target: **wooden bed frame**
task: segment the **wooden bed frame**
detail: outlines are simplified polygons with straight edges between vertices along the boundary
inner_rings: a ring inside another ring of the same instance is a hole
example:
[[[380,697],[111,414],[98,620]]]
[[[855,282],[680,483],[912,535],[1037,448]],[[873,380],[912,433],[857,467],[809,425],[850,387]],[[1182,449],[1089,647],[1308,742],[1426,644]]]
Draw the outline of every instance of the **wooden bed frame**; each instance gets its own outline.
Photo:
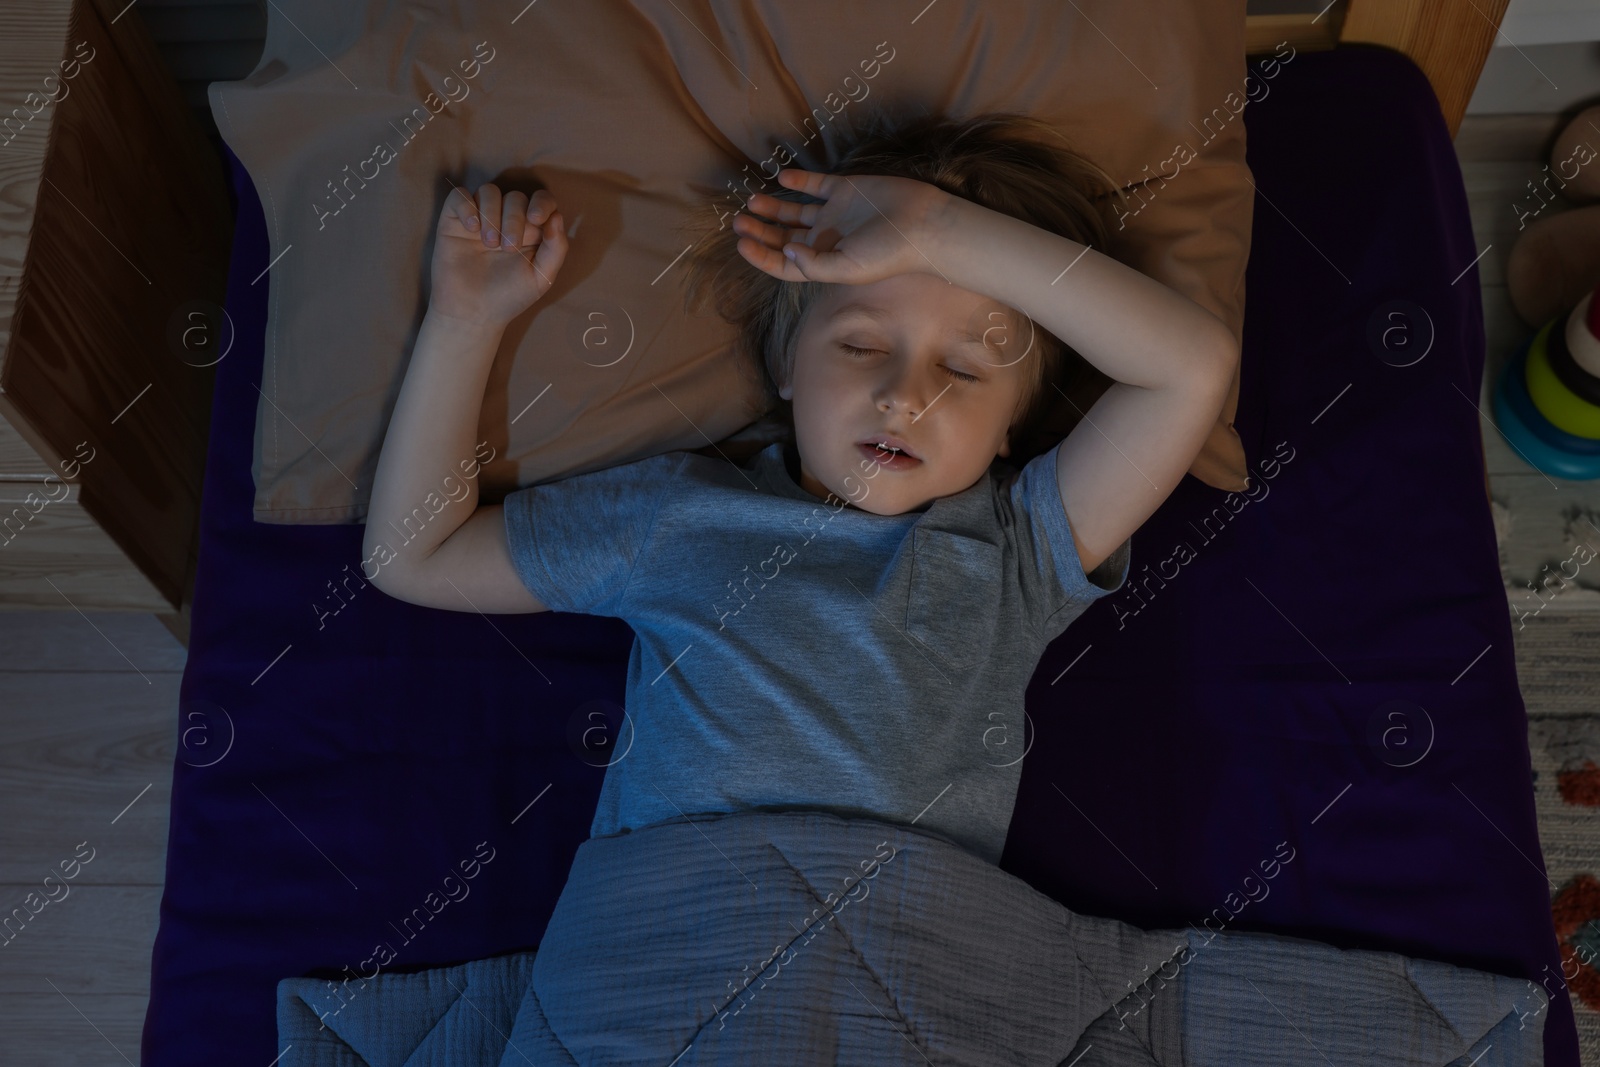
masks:
[[[1247,16],[1247,54],[1269,52],[1284,39],[1300,50],[1328,49],[1344,43],[1369,43],[1385,46],[1407,54],[1427,76],[1438,99],[1451,136],[1455,137],[1510,0],[1339,0],[1325,8],[1301,14]]]
[[[0,213],[0,522],[15,514],[26,527],[0,547],[0,608],[153,611],[186,645],[209,417],[212,371],[174,346],[189,319],[215,330],[195,309],[217,309],[224,297],[231,234],[226,177],[141,23],[120,0],[56,0],[41,7],[11,5],[0,12],[0,112],[28,97],[79,48],[96,50],[67,95],[24,120],[28,128],[6,146],[0,191],[15,210]],[[1248,16],[1247,53],[1270,52],[1284,39],[1305,51],[1361,41],[1390,47],[1409,55],[1428,76],[1454,137],[1509,0],[1336,0],[1323,10],[1312,0],[1304,13]],[[49,507],[24,507],[48,496]]]

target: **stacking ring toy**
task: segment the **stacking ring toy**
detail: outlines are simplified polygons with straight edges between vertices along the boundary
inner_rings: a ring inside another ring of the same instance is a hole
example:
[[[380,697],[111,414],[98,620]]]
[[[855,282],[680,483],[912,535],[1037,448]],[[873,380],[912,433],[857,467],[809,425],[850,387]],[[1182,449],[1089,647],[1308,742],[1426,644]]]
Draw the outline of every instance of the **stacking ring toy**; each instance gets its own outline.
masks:
[[[1567,433],[1552,424],[1540,414],[1527,391],[1524,364],[1529,346],[1525,344],[1512,360],[1503,377],[1503,400],[1509,409],[1532,434],[1554,449],[1582,456],[1600,456],[1600,440],[1581,437]]]
[[[1589,361],[1595,364],[1595,370],[1586,369],[1573,354],[1572,343],[1583,345],[1586,338],[1574,330],[1574,325],[1587,332],[1587,323],[1569,320],[1566,329],[1551,329],[1545,345],[1545,355],[1555,376],[1566,389],[1588,403],[1600,407],[1600,361],[1600,343],[1591,334],[1587,339],[1596,347],[1595,357]],[[1584,308],[1581,304],[1574,314],[1574,319],[1583,313]]]
[[[1568,316],[1554,318],[1538,331],[1527,351],[1524,370],[1527,390],[1540,414],[1554,427],[1574,436],[1600,440],[1600,407],[1566,385],[1553,366],[1549,352],[1555,344],[1570,350],[1562,354],[1563,369],[1571,376],[1586,376],[1600,388],[1600,381],[1576,363],[1577,353],[1570,351],[1572,342],[1594,341],[1594,335],[1589,332],[1588,312],[1594,307],[1591,294]],[[1551,335],[1559,330],[1560,339],[1553,340]],[[1566,361],[1574,361],[1569,369]]]
[[[1514,374],[1522,376],[1524,360],[1520,357],[1508,362],[1492,398],[1493,415],[1497,426],[1515,451],[1536,469],[1553,477],[1577,481],[1600,479],[1600,455],[1580,455],[1555,448],[1535,433],[1507,402],[1508,377]]]
[[[1570,480],[1600,480],[1600,395],[1600,310],[1591,293],[1570,315],[1553,318],[1519,349],[1503,370],[1491,397],[1497,427],[1523,459],[1545,474]]]

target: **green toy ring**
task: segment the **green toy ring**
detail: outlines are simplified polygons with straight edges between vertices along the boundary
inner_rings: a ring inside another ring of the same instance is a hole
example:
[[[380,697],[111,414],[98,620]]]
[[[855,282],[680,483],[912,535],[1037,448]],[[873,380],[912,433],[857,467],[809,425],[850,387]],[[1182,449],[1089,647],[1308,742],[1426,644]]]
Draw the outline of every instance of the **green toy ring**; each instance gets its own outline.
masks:
[[[1600,406],[1589,403],[1570,391],[1557,377],[1548,359],[1546,347],[1551,329],[1558,324],[1565,326],[1565,316],[1557,316],[1540,329],[1529,348],[1525,362],[1525,380],[1529,394],[1536,408],[1554,427],[1576,436],[1600,440]]]

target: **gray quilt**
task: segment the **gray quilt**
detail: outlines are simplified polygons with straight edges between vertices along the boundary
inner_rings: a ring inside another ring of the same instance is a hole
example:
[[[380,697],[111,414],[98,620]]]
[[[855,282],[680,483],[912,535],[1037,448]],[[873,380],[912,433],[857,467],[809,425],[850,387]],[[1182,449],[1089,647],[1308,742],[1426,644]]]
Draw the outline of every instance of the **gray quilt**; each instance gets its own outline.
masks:
[[[1545,991],[1534,983],[1438,962],[1257,932],[1142,929],[1111,919],[1079,915],[936,835],[906,827],[815,812],[756,812],[682,819],[583,843],[539,949],[411,974],[381,974],[348,1001],[321,979],[287,978],[277,985],[281,1067],[647,1064],[662,1067],[727,1064],[979,1065],[1225,1067],[1541,1064]]]

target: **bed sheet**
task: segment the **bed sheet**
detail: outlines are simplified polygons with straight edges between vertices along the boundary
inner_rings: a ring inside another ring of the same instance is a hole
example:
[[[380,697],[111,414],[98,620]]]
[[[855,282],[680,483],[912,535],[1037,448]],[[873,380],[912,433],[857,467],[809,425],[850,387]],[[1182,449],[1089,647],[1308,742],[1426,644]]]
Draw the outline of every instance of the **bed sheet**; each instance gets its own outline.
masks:
[[[1258,189],[1238,421],[1256,486],[1228,495],[1187,478],[1138,534],[1129,591],[1098,603],[1049,649],[1030,687],[1024,777],[1002,867],[1073,910],[1141,925],[1263,930],[1448,962],[1542,982],[1554,997],[1544,1031],[1548,1065],[1578,1064],[1535,821],[1526,725],[1482,470],[1477,403],[1484,351],[1474,247],[1460,175],[1432,90],[1411,61],[1382,48],[1295,55],[1243,115]],[[618,620],[572,615],[493,616],[433,611],[391,600],[360,580],[360,526],[272,526],[251,521],[250,456],[269,278],[262,210],[248,177],[230,156],[239,213],[226,308],[234,336],[217,378],[188,666],[182,682],[167,869],[142,1048],[146,1063],[273,1062],[277,980],[406,972],[537,947],[589,823],[621,717],[630,629]]]

